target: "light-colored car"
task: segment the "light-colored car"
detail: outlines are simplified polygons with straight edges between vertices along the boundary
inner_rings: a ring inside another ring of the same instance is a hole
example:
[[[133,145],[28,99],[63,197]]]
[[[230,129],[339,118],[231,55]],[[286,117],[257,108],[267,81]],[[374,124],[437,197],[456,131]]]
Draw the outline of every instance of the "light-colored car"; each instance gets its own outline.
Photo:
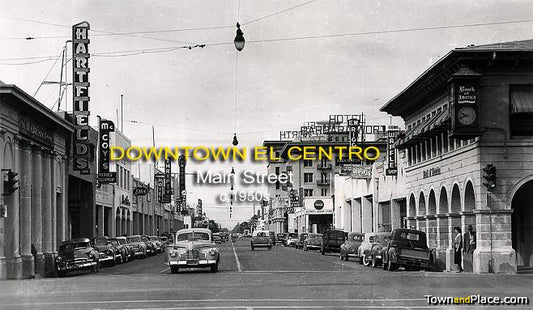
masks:
[[[350,256],[360,259],[358,250],[361,244],[365,238],[365,233],[349,232],[346,240],[340,247],[340,252],[339,256],[341,260],[348,260]]]
[[[312,233],[310,233],[304,241],[303,245],[303,249],[304,251],[308,251],[310,249],[316,249],[320,250],[322,247],[322,234]]]
[[[252,236],[251,243],[251,247],[252,251],[259,247],[265,247],[269,250],[273,249],[272,248],[272,240],[271,240],[269,231],[265,231],[257,230],[258,231],[254,231]]]
[[[134,253],[134,257],[138,257],[145,258],[147,254],[147,247],[145,243],[142,240],[140,235],[131,235],[133,236],[128,236],[127,239],[128,243],[130,243],[133,248]]]
[[[365,234],[365,240],[361,244],[359,248],[360,262],[366,266],[371,266],[375,268],[382,263],[382,254],[381,252],[383,247],[386,247],[391,236],[391,233],[387,232],[377,232],[375,233],[369,233]]]
[[[220,260],[219,250],[213,242],[213,239],[211,230],[203,228],[193,228],[189,229],[183,229],[177,232],[176,233],[173,245],[166,250],[167,255],[166,259],[171,271],[173,274],[178,273],[180,268],[210,268],[210,272],[217,272]]]
[[[288,233],[288,235],[286,241],[286,246],[291,247],[295,247],[298,240],[298,234],[296,233]]]

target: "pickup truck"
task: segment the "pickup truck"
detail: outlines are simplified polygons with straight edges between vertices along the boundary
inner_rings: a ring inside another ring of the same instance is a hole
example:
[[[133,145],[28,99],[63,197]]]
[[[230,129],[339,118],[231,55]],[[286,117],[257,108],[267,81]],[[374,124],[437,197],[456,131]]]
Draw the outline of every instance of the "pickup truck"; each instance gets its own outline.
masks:
[[[426,233],[422,231],[409,229],[394,229],[392,235],[386,246],[382,250],[383,269],[391,271],[395,270],[399,267],[404,267],[405,269],[420,268],[431,270],[435,268],[435,255],[434,251],[428,248],[427,242]]]
[[[325,253],[334,252],[339,252],[341,246],[345,241],[347,237],[348,233],[341,230],[328,230],[323,233],[322,237],[322,241],[321,254],[325,256]]]
[[[259,247],[265,247],[269,250],[273,249],[272,248],[272,242],[269,231],[254,231],[251,241],[251,249],[252,251]]]

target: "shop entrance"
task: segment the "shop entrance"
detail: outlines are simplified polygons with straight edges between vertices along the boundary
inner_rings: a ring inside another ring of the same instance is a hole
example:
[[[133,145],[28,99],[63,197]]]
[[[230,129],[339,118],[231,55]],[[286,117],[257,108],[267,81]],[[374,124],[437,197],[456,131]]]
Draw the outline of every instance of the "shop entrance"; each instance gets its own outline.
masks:
[[[533,180],[530,180],[521,186],[514,195],[512,202],[512,207],[513,211],[512,216],[512,245],[516,252],[518,272],[533,272]]]
[[[330,214],[325,215],[321,214],[322,215],[309,215],[309,232],[318,233],[322,233],[331,228],[333,220],[333,216]]]

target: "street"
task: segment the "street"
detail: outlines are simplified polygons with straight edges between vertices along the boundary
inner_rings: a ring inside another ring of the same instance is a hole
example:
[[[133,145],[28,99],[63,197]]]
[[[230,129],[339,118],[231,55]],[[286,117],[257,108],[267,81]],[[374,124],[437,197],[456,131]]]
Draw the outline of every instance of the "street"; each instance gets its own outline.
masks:
[[[426,303],[425,295],[462,297],[471,294],[479,294],[485,296],[503,296],[504,292],[512,292],[511,296],[532,296],[533,275],[484,275],[413,271],[401,271],[391,272],[362,266],[352,258],[349,262],[339,260],[337,254],[322,255],[317,251],[304,251],[277,245],[270,251],[263,249],[251,251],[248,238],[232,243],[220,244],[221,262],[219,273],[210,273],[208,269],[197,270],[187,269],[173,275],[164,263],[164,253],[158,255],[112,267],[101,268],[99,274],[85,273],[72,273],[63,278],[49,278],[0,282],[1,309],[199,309],[261,309],[322,308],[395,309],[434,308]],[[521,309],[519,305],[512,309]]]

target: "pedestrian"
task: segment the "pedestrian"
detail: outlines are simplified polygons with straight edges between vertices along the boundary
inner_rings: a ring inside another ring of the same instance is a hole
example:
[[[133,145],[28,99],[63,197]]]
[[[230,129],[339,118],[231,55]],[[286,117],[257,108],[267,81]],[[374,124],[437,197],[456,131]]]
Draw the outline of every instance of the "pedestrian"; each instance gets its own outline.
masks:
[[[465,272],[473,272],[473,253],[476,247],[476,235],[473,229],[472,225],[468,225],[467,230],[464,235],[463,240],[463,247],[465,266]]]
[[[456,234],[454,240],[454,262],[457,266],[457,272],[459,273],[463,271],[462,268],[462,237],[461,228],[459,227],[454,227],[454,231]]]

